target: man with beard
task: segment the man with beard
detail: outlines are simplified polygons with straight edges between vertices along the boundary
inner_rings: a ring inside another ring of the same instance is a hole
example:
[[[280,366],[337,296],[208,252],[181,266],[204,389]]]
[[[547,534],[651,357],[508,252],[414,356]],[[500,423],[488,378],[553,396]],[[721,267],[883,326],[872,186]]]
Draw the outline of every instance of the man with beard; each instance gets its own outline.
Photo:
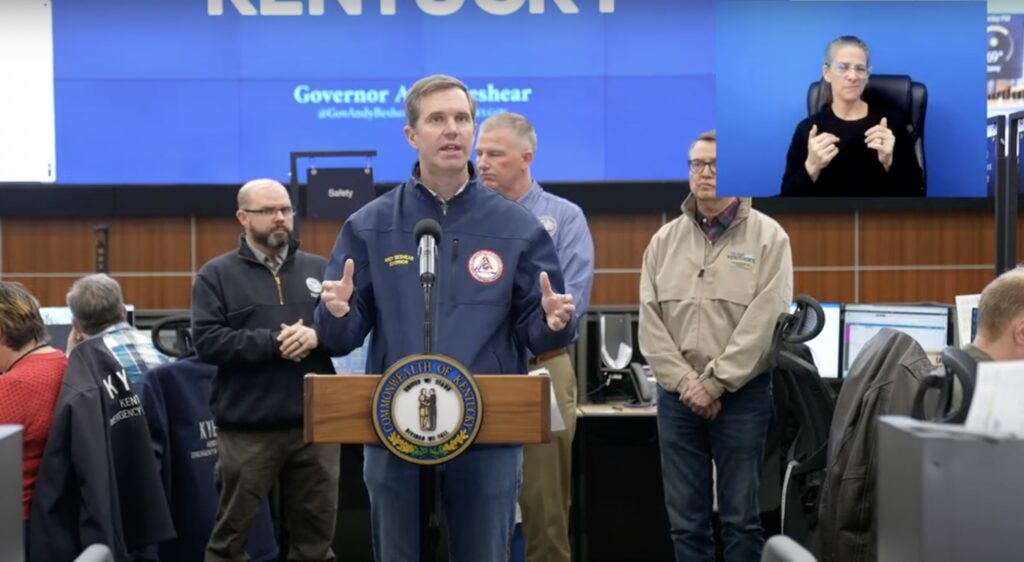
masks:
[[[306,373],[333,373],[332,361],[311,327],[326,265],[324,258],[298,250],[299,242],[292,237],[293,209],[287,190],[276,180],[261,179],[248,182],[239,190],[237,217],[244,230],[237,249],[207,262],[197,274],[192,293],[192,323],[195,348],[200,358],[219,367],[212,385],[211,406],[217,428],[219,502],[215,524],[206,551],[205,561],[248,559],[244,551],[252,523],[274,482],[280,483],[282,516],[290,537],[288,560],[335,561],[331,546],[335,524],[340,454],[338,446],[309,444],[303,440],[303,378]]]

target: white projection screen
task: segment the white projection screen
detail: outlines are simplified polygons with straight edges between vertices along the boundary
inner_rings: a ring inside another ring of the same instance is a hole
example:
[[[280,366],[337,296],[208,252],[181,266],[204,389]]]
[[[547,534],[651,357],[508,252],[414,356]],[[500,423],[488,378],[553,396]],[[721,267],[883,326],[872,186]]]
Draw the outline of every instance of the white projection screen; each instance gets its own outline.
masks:
[[[52,8],[51,0],[1,0],[0,5],[0,182],[54,182],[56,178],[56,160]]]

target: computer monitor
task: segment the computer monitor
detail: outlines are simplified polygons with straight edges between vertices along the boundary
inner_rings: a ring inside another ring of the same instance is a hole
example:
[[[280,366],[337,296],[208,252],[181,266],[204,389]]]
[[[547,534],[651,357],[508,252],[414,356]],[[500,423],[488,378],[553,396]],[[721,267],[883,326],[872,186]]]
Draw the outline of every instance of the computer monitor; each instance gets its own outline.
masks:
[[[372,335],[372,331],[365,339],[362,345],[344,356],[332,357],[332,361],[336,373],[343,374],[365,374],[370,339]]]
[[[72,322],[72,314],[69,307],[64,306],[62,307],[40,307],[40,313],[47,330],[49,337],[49,344],[53,347],[66,351],[67,340],[71,330]],[[135,306],[130,304],[126,304],[126,319],[131,326],[136,326],[135,310]]]
[[[919,343],[932,361],[937,363],[942,350],[950,344],[950,307],[938,305],[869,305],[847,304],[843,311],[843,373],[844,377],[867,341],[884,328],[889,328],[906,333]]]
[[[1001,181],[1005,181],[1004,176],[1005,141],[1006,115],[998,115],[987,118],[987,125],[986,194],[992,198],[996,192],[996,186]]]
[[[821,332],[813,339],[804,343],[809,347],[820,377],[827,378],[838,378],[840,373],[841,348],[841,303],[820,303],[824,314],[824,324]],[[795,310],[797,304],[793,303],[791,307],[791,312]]]

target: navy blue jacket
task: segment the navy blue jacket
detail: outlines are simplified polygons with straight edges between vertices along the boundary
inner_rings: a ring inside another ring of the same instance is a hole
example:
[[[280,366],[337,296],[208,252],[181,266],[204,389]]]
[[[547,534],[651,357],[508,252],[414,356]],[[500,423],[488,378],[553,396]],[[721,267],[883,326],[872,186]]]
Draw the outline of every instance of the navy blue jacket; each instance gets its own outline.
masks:
[[[571,344],[576,328],[575,320],[558,332],[549,330],[541,304],[540,271],[547,271],[556,292],[564,292],[563,278],[553,243],[539,221],[526,208],[482,186],[473,176],[464,190],[444,205],[414,178],[369,203],[349,218],[338,237],[324,279],[340,280],[346,258],[353,258],[355,290],[350,301],[351,311],[340,319],[330,314],[321,302],[314,317],[320,340],[335,355],[343,355],[360,346],[372,329],[366,372],[379,374],[402,357],[423,352],[423,320],[424,298],[420,283],[414,227],[419,220],[431,217],[440,223],[443,231],[437,262],[437,276],[432,299],[433,351],[459,361],[474,374],[514,374],[527,372],[527,347],[535,355]]]
[[[143,374],[137,386],[138,394],[142,401],[160,468],[164,489],[177,535],[176,539],[159,544],[160,561],[201,561],[214,524],[218,501],[218,493],[215,485],[214,468],[217,460],[216,431],[209,403],[211,386],[217,367],[201,361],[193,353],[174,362],[151,369]],[[264,507],[254,522],[246,549],[252,559],[258,561],[277,559],[278,551],[268,504],[264,501]]]

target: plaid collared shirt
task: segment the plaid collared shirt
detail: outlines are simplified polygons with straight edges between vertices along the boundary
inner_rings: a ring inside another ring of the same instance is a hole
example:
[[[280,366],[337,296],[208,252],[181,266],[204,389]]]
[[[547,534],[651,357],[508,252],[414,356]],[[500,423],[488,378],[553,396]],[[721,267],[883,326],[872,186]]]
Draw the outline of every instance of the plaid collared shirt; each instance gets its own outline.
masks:
[[[122,322],[108,328],[100,334],[104,343],[124,369],[132,383],[137,383],[142,373],[153,367],[170,362],[169,358],[154,347],[151,338],[133,327],[126,322]]]
[[[713,244],[724,234],[734,220],[738,211],[740,204],[740,199],[736,197],[729,206],[716,216],[711,218],[704,217],[698,209],[696,212],[696,218],[699,225],[709,241]]]

